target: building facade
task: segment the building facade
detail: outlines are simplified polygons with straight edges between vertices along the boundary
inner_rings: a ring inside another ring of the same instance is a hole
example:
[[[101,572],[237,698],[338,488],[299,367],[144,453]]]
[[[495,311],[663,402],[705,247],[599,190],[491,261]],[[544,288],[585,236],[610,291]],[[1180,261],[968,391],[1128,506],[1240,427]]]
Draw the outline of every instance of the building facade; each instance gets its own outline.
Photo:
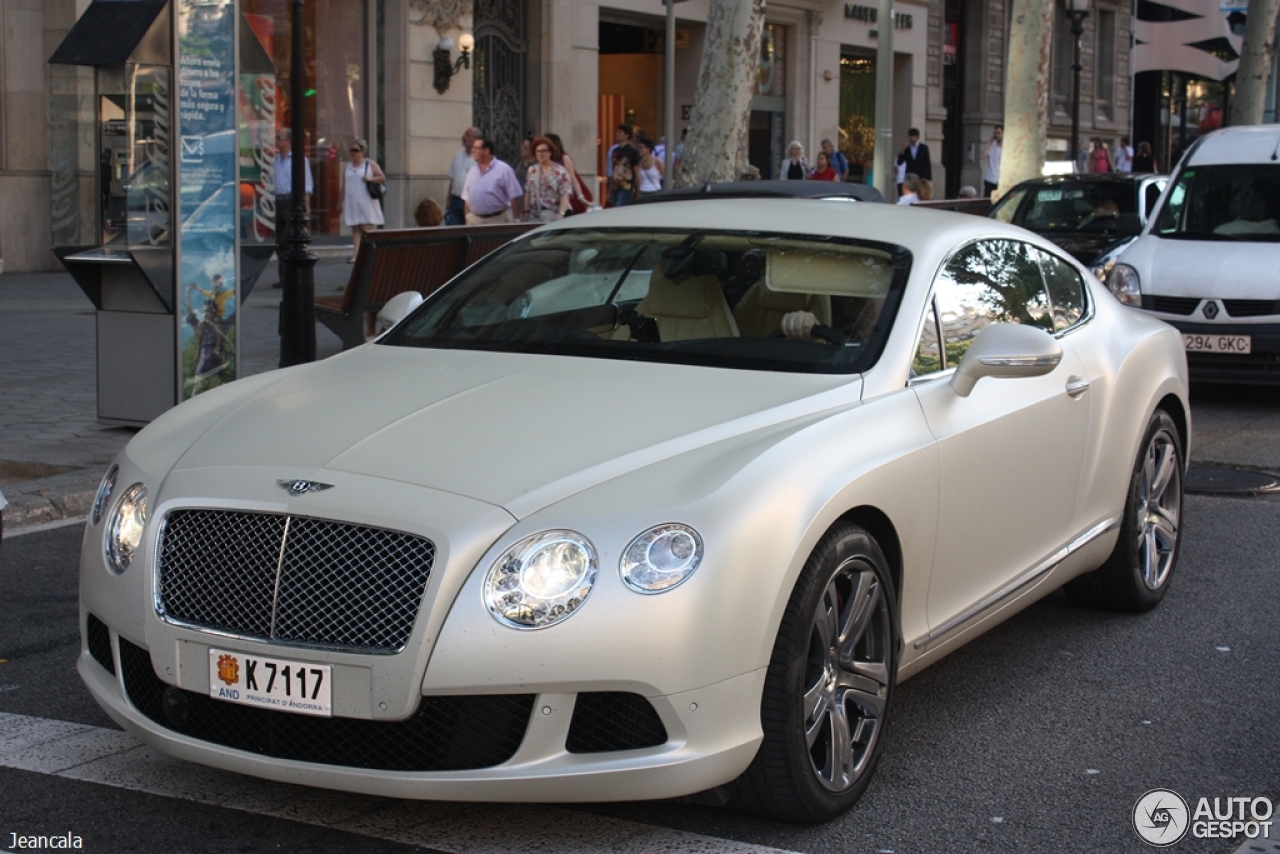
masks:
[[[618,122],[637,124],[655,138],[680,139],[692,107],[710,0],[688,0],[677,5],[675,127],[664,128],[663,67],[665,8],[660,0],[307,0],[306,152],[315,178],[311,227],[319,238],[344,236],[335,203],[350,141],[363,138],[389,177],[389,194],[384,203],[388,227],[413,224],[412,213],[424,197],[446,200],[448,167],[465,129],[473,123],[497,140],[500,157],[515,159],[523,136],[556,131],[589,185],[596,186]],[[880,28],[873,0],[772,0],[766,6],[766,26],[751,113],[750,158],[766,178],[774,173],[790,140],[799,140],[811,158],[822,139],[831,138],[850,159],[850,180],[867,180],[872,160],[876,50]],[[935,196],[953,196],[963,184],[981,187],[981,149],[1003,117],[1005,54],[1013,0],[898,0],[894,11],[894,151],[906,145],[908,128],[918,127],[933,156]],[[0,93],[0,252],[9,270],[51,269],[50,236],[49,57],[90,0],[1,0],[3,89]],[[1121,0],[1093,0],[1081,42],[1080,137],[1100,136],[1110,145],[1133,129],[1133,15]],[[170,0],[235,9],[242,20],[241,40],[254,37],[275,69],[278,97],[272,120],[282,128],[289,120],[289,0]],[[1049,79],[1049,159],[1068,158],[1073,44],[1065,12],[1055,15]],[[472,35],[476,46],[459,66],[462,36]]]

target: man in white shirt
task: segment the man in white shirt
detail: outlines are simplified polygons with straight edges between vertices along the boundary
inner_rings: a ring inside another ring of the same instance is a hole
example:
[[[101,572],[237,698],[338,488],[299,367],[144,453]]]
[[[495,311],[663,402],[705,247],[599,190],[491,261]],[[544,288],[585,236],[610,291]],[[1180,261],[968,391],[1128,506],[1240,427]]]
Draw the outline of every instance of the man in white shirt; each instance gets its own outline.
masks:
[[[915,205],[919,200],[920,177],[912,173],[908,173],[905,177],[903,185],[904,192],[897,201],[896,205]]]
[[[449,171],[451,181],[449,198],[445,213],[444,225],[462,225],[465,221],[465,205],[463,199],[463,189],[469,172],[475,165],[471,149],[474,142],[480,135],[480,129],[471,126],[464,131],[462,138],[462,146],[453,157]]]
[[[469,225],[509,222],[520,219],[523,191],[511,167],[495,157],[493,140],[478,138],[472,143],[472,154],[477,167],[467,174],[462,194],[465,204],[465,222]]]
[[[1003,125],[998,125],[994,128],[991,140],[982,148],[981,157],[983,164],[984,196],[989,198],[999,186],[1002,151]]]
[[[285,240],[287,225],[293,203],[292,190],[292,178],[293,162],[291,148],[291,129],[282,128],[277,131],[276,140],[276,154],[274,158],[275,218],[275,233],[277,248],[277,260],[287,248]],[[310,164],[303,155],[303,164],[305,175],[305,194],[304,207],[309,207],[309,198],[313,193],[313,180]],[[271,286],[277,288],[281,286],[278,275],[277,281]]]
[[[1132,171],[1132,164],[1134,153],[1134,149],[1130,146],[1128,137],[1121,137],[1113,155],[1113,160],[1115,171],[1127,173]]]

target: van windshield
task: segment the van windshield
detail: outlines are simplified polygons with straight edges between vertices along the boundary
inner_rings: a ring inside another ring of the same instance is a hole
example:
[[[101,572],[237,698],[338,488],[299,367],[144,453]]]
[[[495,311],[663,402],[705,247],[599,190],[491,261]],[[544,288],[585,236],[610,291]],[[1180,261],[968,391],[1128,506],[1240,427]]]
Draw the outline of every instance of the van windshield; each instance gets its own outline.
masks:
[[[1261,242],[1280,242],[1280,164],[1229,164],[1191,167],[1183,170],[1170,190],[1153,231],[1157,236],[1177,239]]]

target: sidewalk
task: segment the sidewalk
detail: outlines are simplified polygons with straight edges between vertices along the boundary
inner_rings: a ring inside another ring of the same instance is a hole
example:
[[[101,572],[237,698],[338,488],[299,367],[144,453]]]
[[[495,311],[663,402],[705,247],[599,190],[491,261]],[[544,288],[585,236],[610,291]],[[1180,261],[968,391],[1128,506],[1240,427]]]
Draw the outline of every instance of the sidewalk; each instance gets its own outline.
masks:
[[[0,274],[0,489],[9,505],[2,510],[5,531],[85,516],[107,465],[137,431],[130,428],[108,427],[97,422],[95,309],[89,300],[66,273]],[[278,308],[282,292],[269,286],[276,278],[274,261],[240,311],[241,375],[247,376],[275,369],[279,362]],[[345,262],[346,250],[324,252],[315,273],[317,295],[336,293],[346,286],[352,267]],[[320,324],[316,325],[317,355],[320,359],[340,351],[340,340]]]

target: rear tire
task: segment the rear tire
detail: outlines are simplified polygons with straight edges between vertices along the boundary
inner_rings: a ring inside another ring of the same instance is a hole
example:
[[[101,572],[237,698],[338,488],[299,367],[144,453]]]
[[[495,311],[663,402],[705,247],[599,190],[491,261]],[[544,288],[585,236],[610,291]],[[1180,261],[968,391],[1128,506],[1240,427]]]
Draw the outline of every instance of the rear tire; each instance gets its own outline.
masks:
[[[813,823],[831,820],[848,810],[866,790],[879,759],[896,679],[898,644],[896,595],[885,555],[869,532],[851,523],[839,523],[826,533],[809,558],[792,593],[778,633],[765,682],[761,711],[764,738],[755,760],[738,782],[734,796],[740,809],[782,820]]]
[[[1115,611],[1140,612],[1149,610],[1159,603],[1170,586],[1179,553],[1183,495],[1183,452],[1178,431],[1172,418],[1161,409],[1152,416],[1133,470],[1118,540],[1113,553],[1101,567],[1068,583],[1065,588],[1069,598],[1078,605]]]

